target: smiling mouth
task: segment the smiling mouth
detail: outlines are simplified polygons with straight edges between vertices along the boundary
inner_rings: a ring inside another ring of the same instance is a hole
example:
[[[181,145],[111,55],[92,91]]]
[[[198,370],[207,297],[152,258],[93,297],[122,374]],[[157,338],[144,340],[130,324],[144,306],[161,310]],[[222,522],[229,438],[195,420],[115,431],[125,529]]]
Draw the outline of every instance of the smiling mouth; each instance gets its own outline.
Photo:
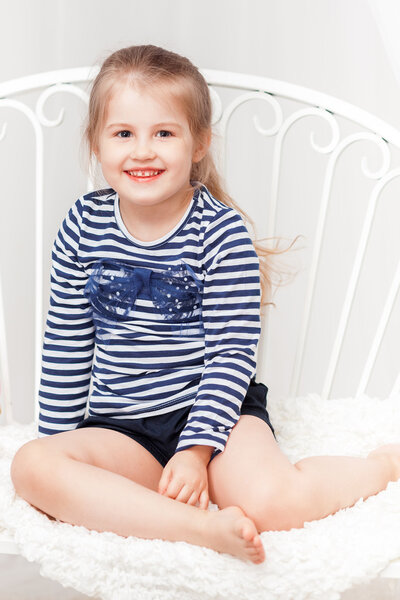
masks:
[[[132,177],[136,179],[148,179],[153,178],[158,176],[164,172],[164,170],[133,170],[131,171],[126,171],[127,174],[131,177]]]

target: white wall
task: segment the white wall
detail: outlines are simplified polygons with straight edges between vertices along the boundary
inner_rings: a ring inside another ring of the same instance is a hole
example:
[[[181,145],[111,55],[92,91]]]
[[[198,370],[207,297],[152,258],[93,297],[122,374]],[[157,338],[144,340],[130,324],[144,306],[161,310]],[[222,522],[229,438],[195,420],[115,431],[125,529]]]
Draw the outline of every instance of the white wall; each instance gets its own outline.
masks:
[[[153,43],[187,55],[197,66],[257,74],[288,81],[323,91],[346,100],[374,113],[396,126],[400,126],[400,91],[368,3],[364,0],[205,0],[199,2],[192,0],[117,0],[15,0],[11,2],[0,0],[0,15],[2,24],[0,81],[32,73],[66,67],[91,65],[102,60],[109,52],[125,45]]]
[[[2,31],[0,38],[0,81],[59,68],[97,65],[113,50],[127,45],[149,43],[163,46],[188,56],[199,67],[250,73],[288,81],[303,86],[313,88],[355,104],[400,128],[400,89],[368,4],[363,0],[204,0],[197,2],[190,0],[118,0],[15,0],[11,3],[0,0]],[[32,170],[28,152],[23,153],[32,141],[22,130],[17,133],[10,127],[17,145],[12,153],[17,159],[17,168],[12,177],[21,187],[20,196],[28,200],[26,206],[15,206],[12,184],[3,184],[2,219],[0,226],[0,242],[1,262],[7,284],[15,290],[10,307],[18,316],[10,326],[9,337],[13,355],[13,392],[19,400],[16,410],[16,419],[27,422],[33,417],[27,400],[32,382],[30,374],[32,365],[30,296],[32,289],[32,269],[30,244],[33,216],[28,175]],[[46,186],[46,248],[50,246],[56,230],[67,209],[84,189],[83,172],[72,183],[63,180],[64,167],[78,160],[67,144],[73,137],[78,145],[79,132],[75,123],[69,123],[66,116],[65,145],[49,137],[50,150],[46,165],[51,177]],[[0,154],[2,181],[9,180],[9,162],[7,152]],[[258,186],[246,182],[246,194],[251,197]],[[16,360],[21,354],[21,338],[25,341],[23,367]],[[58,103],[47,108],[52,117],[58,113]]]

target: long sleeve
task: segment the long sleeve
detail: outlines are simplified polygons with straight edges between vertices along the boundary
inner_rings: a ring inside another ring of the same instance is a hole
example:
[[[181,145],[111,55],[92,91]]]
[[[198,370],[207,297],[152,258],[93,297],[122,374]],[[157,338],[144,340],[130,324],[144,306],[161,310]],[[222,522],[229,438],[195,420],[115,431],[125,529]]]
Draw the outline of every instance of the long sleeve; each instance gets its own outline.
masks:
[[[53,245],[52,258],[50,303],[44,336],[41,378],[39,392],[39,403],[40,407],[38,437],[75,429],[77,425],[84,417],[89,388],[94,350],[94,331],[91,308],[83,293],[88,278],[78,259],[77,252],[79,247],[82,206],[78,200],[64,219]]]
[[[239,419],[241,406],[256,366],[255,355],[260,333],[260,284],[259,261],[249,235],[239,214],[230,208],[210,224],[205,236],[205,274],[202,308],[202,313],[205,332],[205,348],[204,367],[195,402],[189,414],[187,422],[180,436],[176,452],[197,445],[206,445],[215,447],[214,455],[224,450],[230,432]]]

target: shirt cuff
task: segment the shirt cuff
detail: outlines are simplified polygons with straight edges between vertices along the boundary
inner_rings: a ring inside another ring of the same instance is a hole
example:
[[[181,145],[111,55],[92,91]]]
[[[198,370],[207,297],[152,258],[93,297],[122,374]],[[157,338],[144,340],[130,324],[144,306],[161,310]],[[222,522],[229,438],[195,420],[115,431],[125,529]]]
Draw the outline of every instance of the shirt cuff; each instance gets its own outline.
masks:
[[[215,449],[211,455],[212,457],[216,454],[224,451],[231,429],[222,432],[208,431],[202,431],[185,435],[185,428],[182,432],[177,445],[176,452],[187,449],[193,446],[202,445],[209,446],[213,446]]]

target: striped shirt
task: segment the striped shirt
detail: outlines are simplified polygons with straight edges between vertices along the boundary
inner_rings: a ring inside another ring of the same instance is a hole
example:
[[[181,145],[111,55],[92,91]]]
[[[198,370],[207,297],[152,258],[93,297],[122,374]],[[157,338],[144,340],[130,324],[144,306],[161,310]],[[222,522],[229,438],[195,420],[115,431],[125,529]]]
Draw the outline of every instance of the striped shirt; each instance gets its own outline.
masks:
[[[213,446],[215,454],[223,451],[230,432],[239,419],[241,406],[251,378],[255,375],[255,355],[260,332],[260,282],[258,257],[242,218],[237,211],[214,198],[204,185],[196,190],[185,214],[173,230],[158,240],[146,242],[135,239],[126,228],[120,215],[118,194],[112,188],[89,193],[77,199],[62,223],[55,240],[52,255],[50,304],[44,337],[39,401],[40,407],[38,437],[75,429],[78,423],[84,419],[91,381],[88,416],[105,416],[117,419],[131,419],[149,417],[191,406],[186,424],[180,435],[176,451],[199,445]]]

